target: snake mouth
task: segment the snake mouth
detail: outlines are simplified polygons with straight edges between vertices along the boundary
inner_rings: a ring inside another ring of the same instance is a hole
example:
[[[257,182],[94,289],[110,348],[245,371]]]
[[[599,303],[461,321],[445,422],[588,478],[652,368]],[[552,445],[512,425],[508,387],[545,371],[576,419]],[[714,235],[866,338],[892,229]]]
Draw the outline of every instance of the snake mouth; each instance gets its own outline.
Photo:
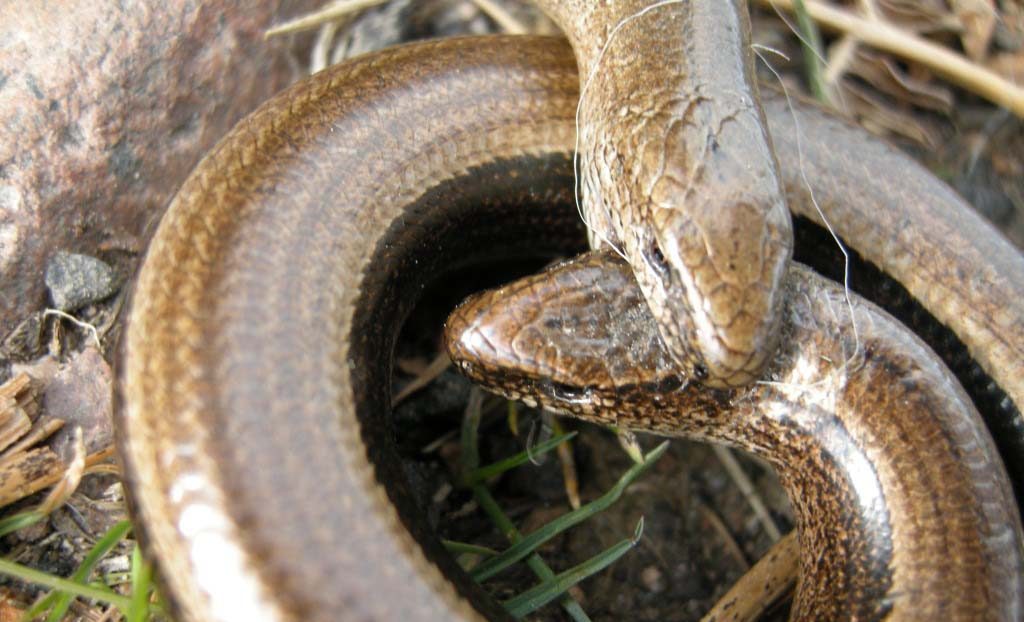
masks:
[[[685,304],[667,303],[669,321],[657,322],[658,331],[677,367],[693,380],[711,389],[729,390],[746,387],[758,379],[776,349],[779,322],[773,318],[759,323],[750,318],[751,325],[755,326],[752,336],[740,336],[739,347],[731,347],[726,340],[731,339],[736,340],[735,336],[725,336],[720,328],[715,325],[709,314]]]
[[[515,356],[515,346],[502,336],[508,334],[489,325],[490,291],[469,297],[450,315],[445,327],[445,349],[462,374],[486,390],[514,401],[519,400],[533,407],[542,407],[563,414],[576,414],[591,413],[603,402],[596,388],[551,378],[551,372]]]
[[[520,401],[533,408],[543,408],[557,414],[585,417],[599,412],[602,401],[593,389],[555,381],[541,377],[536,377],[505,371],[497,374],[493,368],[474,362],[477,358],[465,348],[464,334],[453,336],[450,329],[446,329],[446,340],[449,357],[454,361],[462,374],[484,389],[512,401]],[[468,342],[474,341],[471,337]]]
[[[711,389],[735,389],[747,386],[758,378],[776,346],[780,312],[779,296],[772,293],[772,288],[756,283],[744,286],[723,282],[708,282],[707,274],[712,271],[708,258],[691,269],[682,260],[681,242],[669,239],[661,242],[653,234],[636,238],[643,261],[633,263],[633,272],[648,307],[654,313],[659,333],[674,361],[694,380]]]
[[[718,358],[713,365],[708,359],[702,358],[692,366],[693,378],[701,384],[709,388],[722,390],[739,389],[750,385],[759,378],[775,350],[775,341],[772,339],[772,345],[761,348],[760,353],[756,352],[750,353],[729,351],[726,356]]]
[[[546,395],[552,400],[559,403],[583,405],[592,403],[593,399],[593,390],[586,387],[576,386],[568,383],[540,380],[535,385],[540,392]]]
[[[507,286],[471,296],[449,315],[445,330],[445,345],[448,353],[462,373],[491,392],[589,419],[627,421],[645,416],[643,393],[670,400],[689,386],[692,376],[673,360],[666,348],[628,265],[608,252],[592,252]],[[606,287],[609,299],[593,290]]]

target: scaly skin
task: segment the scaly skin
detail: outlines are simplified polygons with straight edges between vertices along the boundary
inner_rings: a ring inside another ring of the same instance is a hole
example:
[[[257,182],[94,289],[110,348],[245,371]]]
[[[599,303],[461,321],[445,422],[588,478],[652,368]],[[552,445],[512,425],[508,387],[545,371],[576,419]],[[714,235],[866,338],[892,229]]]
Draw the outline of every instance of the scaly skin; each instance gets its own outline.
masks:
[[[784,281],[783,345],[766,370],[766,381],[746,389],[714,392],[690,381],[688,372],[674,363],[624,262],[607,252],[587,255],[501,289],[476,296],[454,311],[447,324],[448,353],[461,371],[490,390],[558,412],[623,428],[728,443],[759,455],[774,466],[794,508],[800,547],[799,578],[791,620],[1018,620],[1024,611],[1024,543],[1018,510],[1004,467],[981,417],[943,362],[905,327],[859,297],[848,307],[842,287],[795,263]]]
[[[483,256],[578,250],[585,238],[572,201],[572,162],[578,82],[571,50],[562,40],[498,37],[425,43],[371,55],[326,70],[278,95],[240,125],[199,165],[168,210],[150,248],[135,286],[119,374],[118,437],[137,521],[183,620],[475,620],[497,608],[464,578],[424,524],[389,444],[390,355],[398,327],[424,284],[451,264]],[[798,105],[804,167],[817,199],[847,242],[899,282],[964,343],[983,371],[971,395],[991,384],[1001,389],[994,420],[1013,481],[1022,481],[1019,405],[1024,404],[1024,260],[949,189],[901,153],[810,107]],[[781,100],[769,98],[766,104],[792,209],[809,216],[790,112]]]
[[[560,25],[574,48],[584,95],[579,116],[580,179],[583,209],[593,248],[608,244],[620,249],[628,260],[664,338],[676,360],[695,371],[705,385],[719,388],[742,386],[757,378],[778,343],[780,283],[792,251],[791,225],[753,71],[749,18],[745,1],[584,0],[538,0],[538,4]]]

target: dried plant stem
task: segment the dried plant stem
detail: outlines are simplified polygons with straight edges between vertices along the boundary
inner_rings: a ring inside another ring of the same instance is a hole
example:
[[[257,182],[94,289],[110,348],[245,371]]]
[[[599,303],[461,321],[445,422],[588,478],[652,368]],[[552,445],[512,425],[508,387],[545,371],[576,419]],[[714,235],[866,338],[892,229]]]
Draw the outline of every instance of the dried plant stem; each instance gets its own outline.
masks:
[[[702,622],[710,622],[716,620],[752,621],[761,619],[761,615],[776,601],[794,587],[798,573],[799,559],[799,547],[795,531],[788,534],[774,545],[763,558],[733,585],[730,589],[702,619]]]
[[[855,37],[863,43],[925,66],[954,83],[1011,111],[1019,117],[1024,117],[1024,89],[984,67],[972,62],[963,56],[898,28],[882,20],[867,18],[827,4],[819,0],[804,0],[809,15],[822,26]],[[760,4],[792,11],[794,6],[794,0],[757,0]]]
[[[529,34],[529,27],[516,18],[501,5],[493,0],[473,0],[473,2],[481,11],[487,15],[507,34]]]
[[[824,79],[829,88],[834,89],[838,83],[840,78],[845,74],[850,64],[859,45],[859,41],[854,36],[846,35],[829,47],[828,60],[828,64],[825,72]]]
[[[269,28],[264,34],[265,38],[307,30],[319,27],[321,24],[344,17],[354,12],[386,3],[386,0],[336,0],[317,11]]]
[[[451,366],[451,362],[447,355],[443,353],[437,356],[418,376],[411,381],[392,398],[392,405],[394,406],[402,402],[411,395],[427,386],[436,379],[446,370]]]
[[[718,534],[726,548],[739,566],[745,570],[749,569],[750,565],[740,546],[738,544],[724,521],[713,508],[702,502],[698,504],[698,508],[708,522]]]
[[[712,447],[715,454],[754,511],[765,531],[773,541],[778,541],[781,537],[781,533],[771,516],[767,508],[750,479],[746,474],[730,449],[715,443]]]

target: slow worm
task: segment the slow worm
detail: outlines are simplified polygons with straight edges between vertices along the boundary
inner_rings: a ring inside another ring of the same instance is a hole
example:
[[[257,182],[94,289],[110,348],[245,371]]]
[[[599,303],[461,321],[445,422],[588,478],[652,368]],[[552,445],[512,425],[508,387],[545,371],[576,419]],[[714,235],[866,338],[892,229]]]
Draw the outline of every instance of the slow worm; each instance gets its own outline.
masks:
[[[783,339],[762,380],[747,388],[727,391],[707,390],[673,361],[626,265],[615,256],[594,253],[502,288],[473,297],[454,312],[446,325],[450,357],[467,376],[510,398],[619,428],[728,443],[759,455],[774,466],[794,508],[800,551],[797,587],[791,620],[1019,620],[1024,612],[1024,541],[1017,505],[999,455],[981,417],[943,362],[905,327],[859,297],[848,303],[842,287],[795,263],[784,281]]]
[[[579,81],[571,50],[562,40],[496,37],[421,44],[377,53],[331,68],[287,90],[246,119],[205,158],[169,207],[138,276],[125,338],[119,386],[118,434],[136,516],[183,620],[500,619],[503,614],[462,574],[426,528],[389,443],[390,357],[396,331],[423,284],[453,265],[497,255],[553,254],[578,249],[584,234],[574,208],[572,155]],[[807,198],[810,189],[840,236],[909,292],[973,358],[959,377],[989,417],[1016,486],[1022,481],[1020,405],[1024,396],[1022,305],[1024,298],[1024,260],[951,191],[908,158],[804,104],[795,106],[798,130],[784,101],[773,95],[764,102],[792,211],[813,221],[819,218]]]

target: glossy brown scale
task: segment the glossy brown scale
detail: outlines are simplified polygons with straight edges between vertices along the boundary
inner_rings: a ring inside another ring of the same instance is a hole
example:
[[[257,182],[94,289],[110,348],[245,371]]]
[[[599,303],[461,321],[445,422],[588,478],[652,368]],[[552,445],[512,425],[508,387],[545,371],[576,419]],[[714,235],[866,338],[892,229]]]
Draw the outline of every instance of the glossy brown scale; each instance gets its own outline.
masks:
[[[759,374],[778,341],[779,284],[792,250],[792,233],[778,166],[765,125],[752,63],[749,17],[745,1],[729,0],[709,2],[638,0],[541,0],[536,3],[560,25],[573,48],[586,90],[579,111],[579,168],[582,205],[592,248],[613,245],[625,254],[674,358],[698,371],[704,384],[720,388],[746,385]]]
[[[573,203],[571,177],[579,80],[570,47],[555,39],[498,37],[447,41],[397,48],[333,67],[288,89],[240,124],[204,159],[174,200],[154,237],[135,287],[119,381],[118,437],[137,520],[182,620],[471,620],[502,617],[496,606],[461,574],[430,534],[391,460],[389,408],[390,352],[405,311],[449,260],[467,261],[478,252],[524,254],[535,243],[545,252],[583,243]],[[948,188],[899,152],[808,105],[796,104],[800,133],[784,100],[773,95],[765,103],[791,210],[812,217],[804,173],[819,203],[845,240],[896,280],[957,338],[1018,408],[1024,401],[1024,260]],[[978,524],[965,520],[953,526],[955,536],[971,538]]]
[[[784,285],[783,341],[763,380],[748,389],[712,392],[688,379],[689,372],[674,363],[625,264],[612,253],[591,253],[509,286],[473,297],[450,315],[446,330],[449,355],[462,372],[492,391],[521,397],[555,411],[622,428],[728,443],[759,455],[775,467],[794,507],[801,549],[798,585],[792,616],[797,620],[846,619],[936,620],[1018,619],[1024,606],[1024,538],[1010,484],[983,420],[942,362],[903,326],[860,297],[853,300],[853,321],[841,287],[794,263]]]
[[[920,305],[900,283],[889,277],[875,265],[863,259],[857,251],[846,244],[850,260],[849,284],[852,290],[880,306],[902,323],[910,327],[944,362],[968,393],[985,421],[1006,464],[1017,498],[1024,499],[1024,420],[1017,406],[970,354],[961,339]],[[795,244],[794,259],[813,266],[819,273],[837,282],[843,282],[845,260],[837,244],[826,231],[804,218],[794,219]]]

